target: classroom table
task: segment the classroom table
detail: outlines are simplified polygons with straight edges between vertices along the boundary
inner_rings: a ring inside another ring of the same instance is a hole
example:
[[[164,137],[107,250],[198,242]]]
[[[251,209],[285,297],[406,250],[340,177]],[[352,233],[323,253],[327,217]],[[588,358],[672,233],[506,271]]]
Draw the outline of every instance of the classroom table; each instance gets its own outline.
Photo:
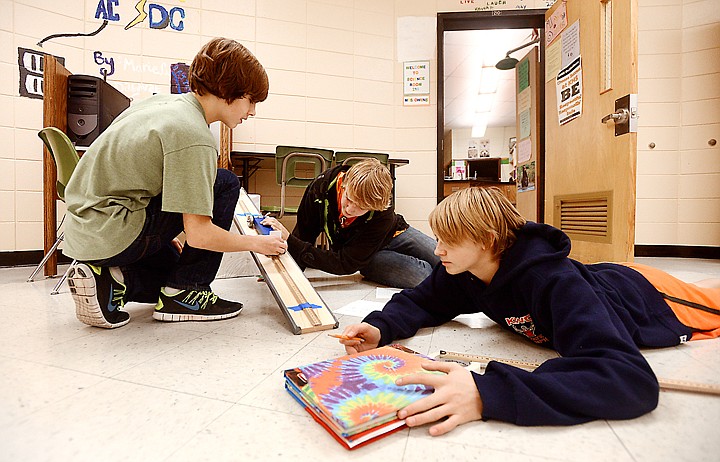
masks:
[[[233,167],[241,166],[242,174],[239,178],[244,189],[249,192],[249,178],[260,168],[260,164],[263,160],[270,159],[274,159],[275,153],[244,151],[230,151],[230,162]]]
[[[241,170],[239,177],[242,186],[246,191],[251,192],[249,189],[249,179],[260,167],[261,161],[269,159],[274,159],[276,153],[246,151],[230,151],[230,162],[233,167],[239,167]],[[392,203],[395,204],[395,182],[396,178],[395,173],[396,168],[409,164],[409,159],[399,159],[389,158],[389,168],[393,182],[393,186]]]

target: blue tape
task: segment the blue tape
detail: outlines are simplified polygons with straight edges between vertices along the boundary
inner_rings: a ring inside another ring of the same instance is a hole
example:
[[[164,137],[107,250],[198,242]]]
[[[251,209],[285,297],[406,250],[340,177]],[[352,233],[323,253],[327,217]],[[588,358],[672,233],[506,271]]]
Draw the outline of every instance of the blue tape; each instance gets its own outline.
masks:
[[[266,218],[262,216],[255,216],[254,219],[254,226],[260,235],[261,234],[265,235],[269,234],[272,229],[271,227],[264,225],[260,223]]]
[[[319,309],[322,307],[319,305],[312,304],[308,302],[306,302],[300,304],[296,306],[289,306],[288,309],[295,311],[301,311],[304,309],[310,308],[315,309]]]
[[[245,217],[249,216],[253,217],[254,224],[253,227],[257,230],[259,234],[268,235],[273,228],[260,224],[266,218],[265,216],[250,212],[236,212],[235,215],[241,217]]]

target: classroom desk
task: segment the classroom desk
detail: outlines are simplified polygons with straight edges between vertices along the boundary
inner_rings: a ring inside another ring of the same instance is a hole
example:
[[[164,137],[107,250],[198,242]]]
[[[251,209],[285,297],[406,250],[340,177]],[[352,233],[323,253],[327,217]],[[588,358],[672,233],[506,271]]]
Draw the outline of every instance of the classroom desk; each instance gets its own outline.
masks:
[[[275,153],[256,152],[246,151],[230,151],[230,162],[233,167],[240,165],[242,169],[242,176],[239,177],[243,188],[249,192],[249,178],[260,168],[260,164],[263,160],[270,159],[274,159]]]
[[[242,171],[240,177],[241,185],[245,190],[249,192],[249,178],[260,168],[260,164],[263,160],[274,159],[275,153],[244,151],[230,151],[230,162],[232,167],[240,167]],[[393,187],[392,202],[395,203],[395,182],[396,178],[395,173],[396,168],[409,164],[409,159],[395,159],[391,158],[389,161],[389,168],[393,182]]]

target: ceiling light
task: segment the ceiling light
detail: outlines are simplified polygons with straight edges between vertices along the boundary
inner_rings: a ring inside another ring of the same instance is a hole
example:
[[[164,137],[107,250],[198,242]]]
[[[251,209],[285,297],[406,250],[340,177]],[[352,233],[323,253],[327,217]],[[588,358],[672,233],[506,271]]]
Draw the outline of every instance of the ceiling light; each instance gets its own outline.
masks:
[[[496,93],[485,93],[477,95],[476,100],[476,104],[475,109],[476,113],[482,113],[491,111],[495,99]]]
[[[493,67],[483,67],[481,73],[481,77],[479,89],[478,93],[482,94],[485,93],[494,93],[497,89],[499,78],[499,72]]]
[[[489,113],[479,113],[481,114],[476,114],[474,123],[472,128],[471,135],[474,138],[479,138],[484,137],[489,119]]]

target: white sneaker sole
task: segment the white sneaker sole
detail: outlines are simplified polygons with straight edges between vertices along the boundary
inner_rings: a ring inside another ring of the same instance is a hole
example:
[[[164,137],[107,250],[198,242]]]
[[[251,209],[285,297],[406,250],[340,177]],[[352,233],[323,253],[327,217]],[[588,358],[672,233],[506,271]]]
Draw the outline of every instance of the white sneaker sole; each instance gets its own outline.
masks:
[[[241,308],[235,312],[217,315],[186,314],[180,314],[164,313],[156,310],[153,314],[153,318],[159,321],[172,322],[195,321],[212,321],[232,318],[240,314],[243,308]]]
[[[77,319],[86,324],[92,326],[111,329],[123,326],[129,322],[129,318],[123,322],[112,324],[106,320],[98,303],[97,298],[95,279],[91,269],[85,264],[80,263],[70,268],[68,276],[68,284],[70,288],[71,294],[75,303]]]

